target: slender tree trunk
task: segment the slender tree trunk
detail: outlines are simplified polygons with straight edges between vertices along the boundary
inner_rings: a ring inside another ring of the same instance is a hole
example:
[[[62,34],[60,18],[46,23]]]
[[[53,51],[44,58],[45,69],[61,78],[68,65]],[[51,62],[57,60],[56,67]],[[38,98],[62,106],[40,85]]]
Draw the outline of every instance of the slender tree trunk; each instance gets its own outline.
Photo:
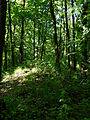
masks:
[[[75,22],[74,15],[74,11],[73,9],[72,12],[72,20],[73,32],[73,41],[75,42]],[[76,72],[76,61],[75,48],[75,43],[73,45],[73,53],[74,51],[73,60],[73,67]],[[72,8],[74,9],[74,4],[73,0],[72,1]]]
[[[35,31],[36,27],[35,18],[34,19],[34,34],[33,39],[34,39],[33,44],[33,48],[34,60],[35,58]]]
[[[38,37],[37,48],[37,59],[38,57],[39,51],[39,47],[40,35],[40,28],[38,23]]]
[[[40,36],[40,32],[39,23],[38,26],[38,37],[37,48],[37,59],[38,59],[39,47]]]
[[[46,22],[46,27],[44,39],[44,56],[45,58],[45,53],[46,47],[46,43],[47,31],[47,20]]]
[[[1,80],[2,66],[2,61],[3,53],[3,49],[5,36],[5,28],[6,14],[6,0],[0,0],[0,82]]]
[[[62,25],[60,25],[60,36],[59,45],[61,45],[62,40],[61,31]]]
[[[5,44],[5,70],[7,70],[7,44]]]
[[[15,33],[16,27],[17,26],[13,25],[14,30],[13,31],[13,46],[15,49],[16,44],[15,46]],[[14,61],[14,64],[16,64],[16,60],[17,61],[15,56]],[[15,55],[15,53],[13,54]]]
[[[65,49],[64,46],[65,46],[64,41],[65,43],[65,24],[64,15],[62,19],[64,20],[62,20],[63,22],[63,29],[64,33],[63,36],[64,34],[63,38],[63,42],[62,45],[63,43],[62,53],[62,57],[63,59]],[[62,0],[62,11],[64,14],[64,8],[63,10],[64,4],[63,5],[64,1]]]
[[[44,25],[42,24],[42,33],[41,33],[41,39],[42,41],[41,41],[41,61],[42,61],[43,51],[45,49],[43,47],[45,47],[43,46],[44,45]],[[42,22],[43,23],[43,22]]]
[[[61,32],[62,26],[61,24],[60,27],[60,34],[59,47],[60,54],[60,58],[61,60],[62,48],[61,49],[62,45],[61,47],[62,41],[62,36]],[[62,24],[62,20],[61,23]]]
[[[20,53],[21,57],[20,61],[22,64],[23,60],[23,46],[24,34],[24,16],[22,17],[21,30],[21,36],[20,49]],[[23,0],[23,7],[25,10],[25,0]]]
[[[12,62],[12,66],[14,66],[14,50],[12,38],[12,31],[11,18],[11,11],[10,2],[8,2],[8,6],[9,16],[9,22],[10,32],[10,36],[11,48],[11,56]]]
[[[58,66],[58,67],[60,71],[60,67],[59,56],[58,44],[57,39],[57,33],[56,24],[56,20],[53,7],[52,2],[52,0],[50,0],[50,8],[51,16],[53,21],[54,35],[54,40],[55,50],[56,62]]]
[[[5,70],[7,70],[7,44],[5,42]]]
[[[7,69],[8,57],[7,58],[8,54],[7,56],[8,44],[9,32],[9,25],[7,23],[7,34],[6,32],[7,35],[4,47],[5,57],[4,66],[6,67],[4,67],[6,71]]]
[[[40,50],[39,46],[40,48],[40,44],[41,32],[41,25],[42,25],[41,21],[39,25],[38,23],[38,38],[37,51],[37,59],[39,56]]]
[[[66,43],[68,43],[67,45],[69,44],[70,38],[69,30],[68,25],[67,10],[67,0],[65,0],[65,12],[66,24],[66,32],[67,30],[66,37]],[[70,69],[70,56],[68,54],[68,66]],[[70,50],[69,45],[67,48],[67,54],[71,53],[70,52]]]
[[[88,36],[86,34],[84,37],[84,41],[82,43],[82,53],[83,57],[82,62],[82,67],[84,71],[84,76],[87,77],[86,73],[87,67],[87,65],[86,67],[88,57],[87,54],[87,46]],[[87,27],[86,26],[87,22],[87,17],[84,16],[87,16],[88,13],[87,13],[89,1],[87,1],[83,3],[83,10],[82,15],[83,21],[82,22],[83,26]],[[85,17],[85,18],[84,19],[84,17]]]
[[[65,43],[65,36],[64,34],[63,46],[62,58],[64,55],[65,48],[64,45],[65,47],[64,41]],[[63,18],[64,23],[63,24],[64,26],[63,29],[65,35],[65,22]]]
[[[36,48],[35,43],[36,41],[35,42],[36,36],[35,37],[36,31],[36,29],[35,31],[36,27],[36,17],[35,19],[36,15],[35,16],[36,12],[36,4],[35,0],[34,1],[34,7],[35,5],[34,14],[34,30],[33,43],[33,55],[35,60],[35,50]]]
[[[7,58],[8,60],[7,55],[7,48],[8,44],[9,32],[9,26],[7,24],[7,37],[5,43],[4,49],[5,53],[5,64],[4,62],[5,66],[5,70],[7,70]]]
[[[44,36],[42,48],[41,55],[41,61],[43,57],[43,55],[45,52],[45,45],[46,39],[47,27],[47,20],[46,22],[46,26]]]

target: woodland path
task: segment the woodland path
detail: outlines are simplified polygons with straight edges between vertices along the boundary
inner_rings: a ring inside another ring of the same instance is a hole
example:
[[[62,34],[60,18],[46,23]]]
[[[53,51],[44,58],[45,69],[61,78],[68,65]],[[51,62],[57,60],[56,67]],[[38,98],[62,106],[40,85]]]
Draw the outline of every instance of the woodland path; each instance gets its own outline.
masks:
[[[58,109],[59,105],[59,97],[57,97],[60,93],[60,83],[56,82],[54,84],[55,72],[53,75],[48,72],[42,72],[42,70],[41,69],[33,68],[31,70],[27,68],[23,69],[21,68],[19,68],[12,73],[13,74],[7,75],[4,77],[0,85],[1,90],[0,91],[1,95],[3,96],[1,101],[1,105],[0,105],[2,109],[4,117],[5,117],[5,115],[6,111],[10,120],[10,115],[14,119],[16,120],[15,116],[22,117],[19,119],[24,119],[25,116],[25,120],[29,120],[27,119],[34,120],[43,120],[41,119],[45,118],[45,120],[49,120],[51,117],[55,118],[56,116],[55,114],[51,114]],[[6,119],[8,120],[8,118],[3,118]],[[53,81],[53,82],[50,81],[54,80]],[[21,114],[25,113],[24,114],[24,115]]]

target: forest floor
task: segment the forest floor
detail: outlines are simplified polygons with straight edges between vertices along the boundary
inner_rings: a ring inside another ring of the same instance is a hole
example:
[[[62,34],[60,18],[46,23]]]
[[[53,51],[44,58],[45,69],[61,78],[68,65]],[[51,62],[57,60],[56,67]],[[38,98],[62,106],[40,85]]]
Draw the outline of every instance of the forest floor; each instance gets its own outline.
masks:
[[[0,112],[0,116],[2,120],[90,120],[89,111],[89,96],[88,85],[86,90],[84,90],[84,87],[86,87],[86,84],[82,85],[84,86],[77,85],[77,87],[74,81],[74,83],[70,83],[70,80],[63,78],[59,75],[58,76],[55,72],[51,73],[50,71],[41,70],[41,69],[36,67],[31,69],[30,68],[26,68],[18,67],[14,72],[5,76],[0,84],[0,94],[1,101],[3,97],[3,101],[4,101],[1,106],[0,104],[1,109]]]

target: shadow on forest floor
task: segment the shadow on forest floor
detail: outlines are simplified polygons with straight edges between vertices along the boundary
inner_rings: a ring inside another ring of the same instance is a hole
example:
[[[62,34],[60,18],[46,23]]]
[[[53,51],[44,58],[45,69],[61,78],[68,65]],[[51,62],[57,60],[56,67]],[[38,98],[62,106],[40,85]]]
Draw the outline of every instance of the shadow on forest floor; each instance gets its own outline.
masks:
[[[31,82],[32,80],[35,81],[40,81],[40,77],[39,79],[40,73],[42,76],[41,71],[41,69],[39,68],[34,67],[33,69],[32,67],[32,69],[19,67],[17,68],[12,72],[9,73],[11,74],[6,74],[3,78],[3,79],[0,84],[0,88],[2,88],[1,91],[2,93],[6,93],[7,91],[11,89],[15,86],[20,86],[21,85],[26,81],[28,81],[28,78]]]
[[[31,70],[27,68],[24,68],[18,67],[12,74],[8,75],[6,75],[3,79],[1,83],[2,83],[0,87],[1,87],[1,89],[0,93],[3,95],[5,104],[6,105],[6,109],[4,110],[4,114],[2,114],[2,118],[9,120],[23,120],[21,119],[29,120],[33,120],[33,119],[38,120],[42,120],[43,119],[48,120],[50,119],[49,112],[50,114],[50,110],[48,109],[52,108],[56,110],[58,105],[57,103],[59,102],[59,97],[57,97],[60,93],[60,84],[59,84],[55,82],[54,84],[54,79],[55,73],[54,75],[47,72],[44,73],[40,68],[32,68]],[[49,81],[52,80],[53,80],[53,82]],[[55,114],[54,116],[56,116]]]
[[[51,71],[46,70],[46,71],[41,69],[37,67],[31,69],[27,68],[17,67],[19,68],[15,69],[13,73],[9,75],[8,73],[3,79],[0,85],[0,96],[3,100],[4,107],[1,105],[0,106],[0,116],[1,120],[89,120],[89,106],[88,108],[89,102],[89,98],[88,100],[89,92],[89,84],[87,87],[87,83],[82,84],[82,86],[78,84],[78,79],[76,80],[77,79],[70,80],[62,79],[60,75],[56,75],[56,73],[52,73]],[[2,102],[0,103],[0,104],[2,104]]]

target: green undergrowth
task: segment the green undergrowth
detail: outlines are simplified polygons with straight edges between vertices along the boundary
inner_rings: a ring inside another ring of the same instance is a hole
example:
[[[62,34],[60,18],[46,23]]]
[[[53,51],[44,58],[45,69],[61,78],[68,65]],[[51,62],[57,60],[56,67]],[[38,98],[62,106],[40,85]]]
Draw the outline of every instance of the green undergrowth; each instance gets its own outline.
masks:
[[[19,67],[19,68],[14,71],[13,74],[9,75],[8,75],[4,78],[2,83],[3,83],[1,91],[3,96],[0,96],[3,98],[5,105],[5,109],[2,109],[1,113],[0,114],[2,120],[90,120],[89,111],[90,107],[89,106],[89,84],[88,80],[84,81],[85,82],[80,83],[81,81],[78,76],[74,75],[73,76],[72,78],[70,77],[71,73],[67,74],[69,75],[65,77],[65,74],[60,75],[55,72],[56,71],[51,72],[50,70],[42,70],[37,68],[29,69],[25,68],[23,69]]]

